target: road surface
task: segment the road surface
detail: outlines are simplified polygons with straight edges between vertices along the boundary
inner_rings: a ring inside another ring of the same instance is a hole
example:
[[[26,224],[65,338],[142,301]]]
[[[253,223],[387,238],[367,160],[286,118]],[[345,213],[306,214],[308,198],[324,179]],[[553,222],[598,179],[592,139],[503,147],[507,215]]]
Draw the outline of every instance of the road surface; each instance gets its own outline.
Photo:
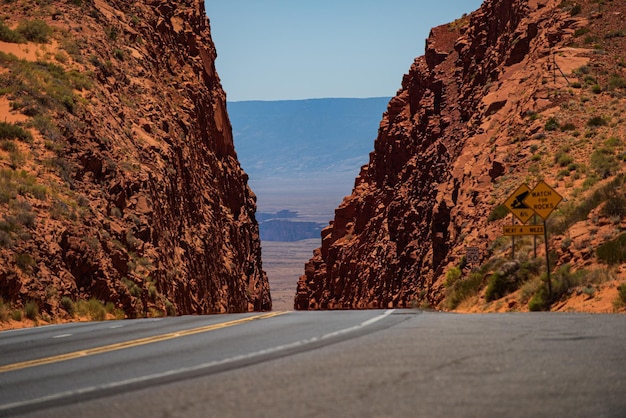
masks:
[[[350,417],[488,417],[493,416],[522,417],[626,417],[626,316],[546,313],[464,315],[408,310],[364,311],[300,312],[205,316],[69,324],[0,333],[0,416],[65,417]]]

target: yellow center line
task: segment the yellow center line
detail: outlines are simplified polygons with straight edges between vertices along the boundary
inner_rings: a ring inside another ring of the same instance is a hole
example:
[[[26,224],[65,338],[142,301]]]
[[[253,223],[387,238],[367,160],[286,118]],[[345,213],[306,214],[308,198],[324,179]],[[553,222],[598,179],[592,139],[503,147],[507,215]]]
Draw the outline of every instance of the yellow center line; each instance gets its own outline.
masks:
[[[58,355],[0,366],[0,373],[11,371],[78,358],[97,354],[119,350],[172,339],[215,330],[245,323],[256,320],[269,318],[287,313],[287,311],[277,311],[253,316],[231,321],[190,329],[184,330],[127,341]]]

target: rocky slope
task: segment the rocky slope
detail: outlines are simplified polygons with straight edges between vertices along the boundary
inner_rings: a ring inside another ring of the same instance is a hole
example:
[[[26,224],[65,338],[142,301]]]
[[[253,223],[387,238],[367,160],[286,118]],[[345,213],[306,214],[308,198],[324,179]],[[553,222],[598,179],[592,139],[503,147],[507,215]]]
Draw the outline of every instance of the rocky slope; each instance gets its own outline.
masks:
[[[472,310],[585,309],[599,298],[609,298],[618,309],[626,300],[626,289],[618,300],[618,285],[626,281],[624,230],[626,226],[626,190],[623,173],[626,168],[626,140],[623,115],[626,107],[624,1],[486,0],[479,10],[452,23],[431,29],[424,56],[417,58],[383,117],[369,163],[363,167],[351,193],[336,210],[334,220],[322,232],[322,241],[298,282],[295,309],[387,308],[417,306]],[[510,237],[502,237],[502,226],[512,220],[500,206],[522,182],[533,186],[542,178],[567,199],[547,221],[555,291],[546,297],[543,244],[535,248],[531,237],[517,238],[513,255]],[[480,247],[481,263],[469,266],[464,256],[467,246]],[[567,302],[577,297],[588,301],[580,305]],[[613,309],[610,301],[596,310]]]
[[[236,157],[224,93],[214,66],[216,54],[202,0],[152,0],[148,1],[80,0],[49,2],[23,1],[4,2],[1,12],[0,52],[0,141],[0,294],[4,312],[35,304],[40,318],[68,318],[75,313],[77,302],[91,299],[107,305],[107,312],[128,317],[154,315],[271,310],[270,288],[262,268],[255,199]]]

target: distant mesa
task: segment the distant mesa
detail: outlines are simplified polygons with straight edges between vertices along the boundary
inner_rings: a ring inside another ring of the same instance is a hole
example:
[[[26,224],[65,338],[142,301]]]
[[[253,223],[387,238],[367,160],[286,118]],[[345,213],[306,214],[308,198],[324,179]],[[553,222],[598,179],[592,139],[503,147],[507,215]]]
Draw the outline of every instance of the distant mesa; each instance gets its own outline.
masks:
[[[282,210],[274,213],[258,213],[257,218],[259,225],[260,235],[261,241],[291,242],[320,237],[321,230],[324,226],[322,223],[302,221],[297,221],[298,211]]]
[[[267,221],[273,219],[292,219],[298,217],[298,212],[289,210],[281,210],[274,213],[260,212],[256,214],[256,218],[258,222],[262,222]]]

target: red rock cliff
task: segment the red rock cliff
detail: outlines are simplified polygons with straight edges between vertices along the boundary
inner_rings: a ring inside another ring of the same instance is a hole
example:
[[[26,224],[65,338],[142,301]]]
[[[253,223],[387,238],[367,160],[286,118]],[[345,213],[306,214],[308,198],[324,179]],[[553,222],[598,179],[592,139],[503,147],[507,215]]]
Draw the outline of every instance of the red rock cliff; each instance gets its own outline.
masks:
[[[29,114],[25,97],[10,93],[1,98],[10,102],[18,121],[25,114],[46,117],[48,129],[31,129],[35,141],[17,145],[29,156],[21,167],[9,166],[8,158],[0,162],[8,174],[22,170],[46,191],[39,195],[17,192],[0,206],[6,224],[20,206],[33,221],[5,231],[5,244],[0,249],[0,296],[17,306],[35,300],[42,312],[63,315],[63,300],[96,298],[122,309],[127,316],[251,311],[272,309],[267,278],[262,269],[258,227],[255,217],[256,201],[236,157],[225,97],[214,64],[216,56],[203,0],[163,0],[135,1],[97,0],[62,2],[34,8],[19,1],[3,7],[2,15],[8,27],[33,16],[51,16],[45,21],[53,30],[50,40],[36,47],[51,53],[37,61],[54,63],[59,84],[80,74],[84,82],[67,93],[68,106],[58,106],[54,101]],[[4,84],[22,76],[19,67],[5,59]],[[34,64],[25,57],[24,66]]]
[[[520,121],[531,112],[539,112],[556,106],[546,89],[546,80],[552,80],[551,54],[564,51],[564,42],[584,20],[554,0],[487,0],[478,11],[453,23],[434,28],[426,42],[426,54],[416,59],[396,96],[390,102],[382,120],[369,163],[362,168],[352,192],[335,211],[335,218],[322,232],[322,244],[305,267],[305,273],[299,280],[295,303],[295,309],[332,309],[406,307],[424,303],[435,306],[444,298],[442,278],[448,265],[460,259],[466,245],[478,245],[484,254],[497,235],[496,228],[487,224],[488,213],[493,209],[495,198],[502,199],[497,184],[505,173],[514,173],[531,156],[513,154],[510,138],[524,131]]]

